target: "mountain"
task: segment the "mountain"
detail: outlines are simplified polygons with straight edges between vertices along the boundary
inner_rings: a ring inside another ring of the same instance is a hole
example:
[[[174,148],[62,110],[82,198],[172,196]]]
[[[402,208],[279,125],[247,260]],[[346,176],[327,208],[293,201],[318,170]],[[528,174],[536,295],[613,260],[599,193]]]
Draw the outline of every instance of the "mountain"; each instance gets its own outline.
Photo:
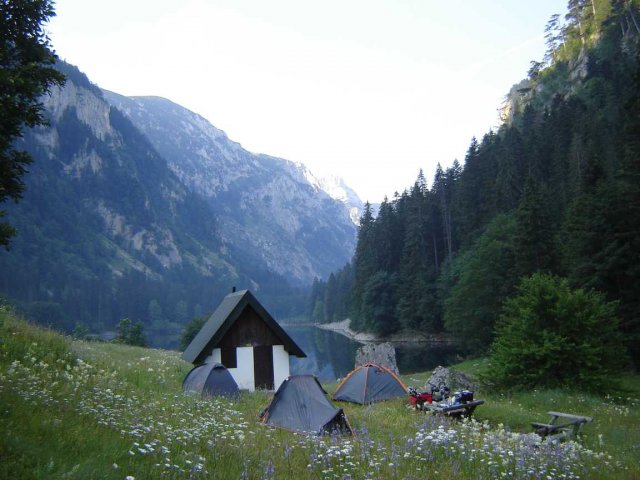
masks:
[[[364,204],[355,191],[345,184],[344,180],[340,177],[333,175],[320,178],[318,182],[319,187],[329,195],[330,197],[340,201],[346,205],[349,211],[349,216],[354,224],[359,224],[360,216],[362,213],[364,208]]]
[[[30,152],[34,160],[23,179],[27,187],[22,201],[7,206],[8,220],[19,229],[9,251],[0,251],[0,295],[8,298],[34,320],[68,331],[81,324],[96,333],[111,329],[122,317],[143,321],[151,344],[173,346],[185,322],[210,310],[234,286],[251,288],[277,317],[299,313],[300,288],[343,264],[352,255],[357,230],[345,206],[308,181],[303,166],[264,155],[251,155],[199,116],[165,99],[144,99],[148,116],[132,117],[110,104],[118,96],[104,93],[73,66],[60,62],[58,66],[67,77],[67,83],[42,99],[51,126],[27,131],[19,146]]]
[[[261,258],[271,270],[299,282],[310,283],[316,277],[325,277],[349,260],[355,246],[355,223],[361,203],[356,194],[342,183],[342,196],[327,192],[323,186],[304,165],[266,155],[248,152],[201,116],[164,98],[154,97],[126,97],[107,91],[102,91],[108,102],[126,115],[167,161],[169,167],[188,189],[204,197],[215,211],[219,222],[219,232],[224,243],[237,252],[260,252]]]

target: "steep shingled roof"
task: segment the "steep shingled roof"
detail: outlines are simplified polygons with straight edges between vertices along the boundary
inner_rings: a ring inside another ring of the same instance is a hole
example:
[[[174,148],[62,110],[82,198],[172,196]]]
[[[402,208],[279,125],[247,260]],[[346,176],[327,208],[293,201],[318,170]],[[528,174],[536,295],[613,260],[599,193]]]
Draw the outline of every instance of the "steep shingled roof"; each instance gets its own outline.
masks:
[[[206,356],[225,335],[247,306],[251,306],[256,311],[260,317],[282,341],[285,349],[289,354],[299,357],[307,357],[304,353],[285,331],[258,301],[248,289],[228,294],[207,321],[182,354],[181,358],[195,364],[202,363]]]

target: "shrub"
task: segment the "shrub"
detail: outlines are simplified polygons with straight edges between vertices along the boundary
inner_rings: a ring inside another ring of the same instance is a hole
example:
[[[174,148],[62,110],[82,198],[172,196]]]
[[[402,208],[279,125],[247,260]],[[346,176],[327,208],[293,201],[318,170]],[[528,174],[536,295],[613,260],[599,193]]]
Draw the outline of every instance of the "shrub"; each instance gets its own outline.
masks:
[[[188,346],[207,321],[209,317],[207,316],[202,316],[200,317],[194,317],[185,327],[181,335],[180,342],[180,350],[184,351]]]
[[[139,346],[143,347],[147,346],[142,323],[139,321],[134,324],[127,318],[125,318],[120,320],[117,326],[118,331],[116,339],[117,342],[135,346]]]
[[[617,304],[606,302],[603,295],[597,292],[570,288],[567,280],[550,275],[536,274],[521,281],[516,295],[506,301],[497,327],[495,340],[492,345],[490,374],[492,381],[499,385],[515,387],[533,387],[540,386],[596,389],[611,382],[606,375],[621,369],[625,363],[626,358],[616,315]]]

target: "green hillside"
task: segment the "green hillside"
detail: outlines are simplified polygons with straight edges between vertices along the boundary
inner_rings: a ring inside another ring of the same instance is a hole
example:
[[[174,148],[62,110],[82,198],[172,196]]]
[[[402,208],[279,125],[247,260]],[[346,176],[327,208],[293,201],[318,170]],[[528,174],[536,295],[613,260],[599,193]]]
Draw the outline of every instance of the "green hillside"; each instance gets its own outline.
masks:
[[[0,439],[0,478],[43,479],[270,478],[405,478],[409,479],[568,478],[633,479],[640,475],[637,458],[640,441],[640,376],[623,378],[628,391],[590,395],[560,391],[533,391],[510,396],[487,390],[478,392],[487,403],[477,409],[474,422],[449,421],[410,410],[403,399],[369,406],[342,404],[357,435],[353,438],[305,436],[263,426],[257,418],[272,396],[268,392],[244,393],[238,401],[196,398],[181,392],[181,381],[190,368],[175,352],[112,344],[75,341],[54,332],[30,325],[3,308],[0,312]],[[544,420],[548,410],[568,411],[595,417],[578,442],[552,447],[541,445],[530,431],[529,422]],[[408,384],[423,385],[428,373],[402,378]],[[482,361],[458,366],[469,373],[482,368]],[[336,385],[326,385],[330,393]]]

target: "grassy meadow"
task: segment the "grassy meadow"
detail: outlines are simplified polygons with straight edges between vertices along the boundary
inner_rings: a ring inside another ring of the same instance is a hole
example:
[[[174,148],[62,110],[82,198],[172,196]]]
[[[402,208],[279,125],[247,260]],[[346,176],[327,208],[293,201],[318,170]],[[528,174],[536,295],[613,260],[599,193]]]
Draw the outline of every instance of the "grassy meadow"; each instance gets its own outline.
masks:
[[[504,394],[487,391],[476,393],[487,402],[476,410],[473,421],[454,421],[410,410],[403,399],[367,406],[340,404],[358,435],[350,437],[300,435],[260,425],[258,415],[271,399],[270,392],[243,393],[237,401],[201,398],[181,392],[181,382],[190,367],[174,352],[112,344],[75,341],[54,332],[30,325],[0,308],[0,479],[188,479],[195,478],[232,479],[306,478],[317,479],[489,479],[500,478],[535,479],[576,478],[613,479],[640,479],[640,376],[630,376],[621,380],[627,391],[608,391],[605,384],[600,395],[592,395],[556,390]],[[586,425],[580,441],[546,446],[531,432],[530,421],[546,421],[549,409],[593,416],[594,421]],[[422,387],[430,372],[402,376],[406,384]],[[473,373],[482,368],[482,361],[458,364],[460,370]],[[331,394],[337,385],[331,383],[325,387]]]

